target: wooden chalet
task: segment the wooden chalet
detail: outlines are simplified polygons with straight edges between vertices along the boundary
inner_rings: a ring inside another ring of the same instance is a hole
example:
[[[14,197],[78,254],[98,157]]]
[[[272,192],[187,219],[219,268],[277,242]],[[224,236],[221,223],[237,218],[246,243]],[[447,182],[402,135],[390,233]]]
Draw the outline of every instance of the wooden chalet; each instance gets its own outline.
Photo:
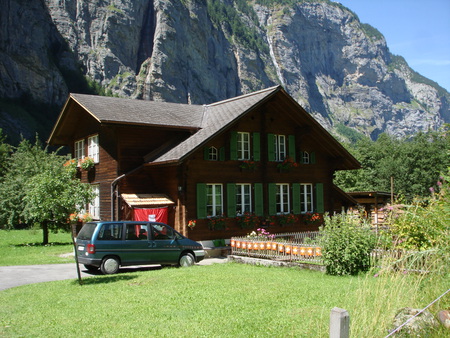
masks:
[[[249,233],[262,225],[269,226],[269,232],[315,230],[320,223],[311,221],[310,214],[338,211],[356,202],[332,184],[334,171],[357,169],[361,165],[337,141],[279,85],[264,90],[207,105],[194,105],[147,101],[77,94],[70,95],[48,140],[48,144],[69,146],[75,159],[94,158],[94,169],[79,172],[80,180],[92,184],[99,197],[87,207],[95,219],[111,220],[148,218],[160,220],[165,218],[178,231],[196,240],[228,238]],[[242,215],[252,215],[246,223]],[[287,217],[295,215],[294,223]],[[192,230],[188,225],[194,223]]]

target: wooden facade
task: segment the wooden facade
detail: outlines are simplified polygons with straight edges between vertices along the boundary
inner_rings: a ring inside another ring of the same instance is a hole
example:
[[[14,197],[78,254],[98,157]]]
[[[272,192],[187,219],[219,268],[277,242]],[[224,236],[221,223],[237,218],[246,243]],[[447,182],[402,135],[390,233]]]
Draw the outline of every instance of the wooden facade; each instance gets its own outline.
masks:
[[[98,134],[99,150],[99,161],[91,171],[80,173],[81,180],[98,186],[100,194],[100,219],[124,219],[124,203],[120,194],[165,194],[175,203],[169,207],[169,224],[182,233],[195,240],[217,239],[245,235],[260,226],[269,226],[269,232],[316,230],[320,223],[307,221],[300,205],[311,208],[310,212],[322,214],[352,204],[353,200],[333,185],[332,177],[336,170],[359,169],[359,164],[342,146],[281,88],[277,86],[258,92],[205,106],[178,105],[110,98],[71,94],[49,139],[49,144],[70,146],[74,154],[75,141]],[[244,201],[236,188],[245,189],[246,207],[260,218],[261,224],[252,228],[243,228],[237,223],[239,201]],[[224,228],[211,230],[210,225],[211,196],[203,196],[205,190],[212,187],[222,191],[213,196],[218,202],[213,206],[227,222]],[[293,224],[272,224],[279,210],[296,215],[297,221]],[[288,170],[280,169],[280,164],[288,156],[295,164]],[[188,220],[196,220],[196,227],[192,229],[187,227]],[[173,123],[166,117],[174,113],[174,120],[180,116],[180,121]],[[244,159],[251,162],[251,168],[244,168]],[[147,111],[144,104],[158,109]],[[301,198],[311,198],[311,204],[306,202]],[[129,111],[135,114],[128,118]]]

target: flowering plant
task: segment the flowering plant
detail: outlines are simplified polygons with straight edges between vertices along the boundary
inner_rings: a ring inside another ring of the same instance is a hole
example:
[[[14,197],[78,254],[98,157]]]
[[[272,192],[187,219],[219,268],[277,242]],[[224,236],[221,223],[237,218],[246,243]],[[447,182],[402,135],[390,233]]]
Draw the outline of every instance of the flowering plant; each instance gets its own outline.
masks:
[[[208,226],[210,230],[224,230],[226,227],[226,219],[224,215],[220,215],[222,216],[212,216],[208,218]]]
[[[246,212],[245,213],[237,217],[236,216],[237,223],[241,228],[246,229],[253,228],[261,224],[261,218],[252,213]]]
[[[249,234],[248,233],[246,239],[259,240],[273,240],[275,236],[276,235],[271,234],[263,228],[258,228],[255,233],[255,231],[254,231]]]
[[[239,166],[242,169],[249,170],[253,170],[257,168],[257,163],[255,161],[245,160],[244,161],[243,160]]]
[[[84,157],[84,158],[80,160],[79,164],[82,169],[87,171],[94,167],[95,163],[94,159],[91,157]]]
[[[77,163],[75,159],[68,159],[63,165],[69,172],[75,175],[77,170]]]
[[[298,217],[297,216],[291,213],[287,214],[281,214],[274,216],[270,216],[270,223],[273,224],[278,224],[282,226],[296,223],[298,219]]]
[[[191,229],[193,229],[196,225],[196,220],[189,220],[187,226]]]
[[[83,223],[92,221],[92,215],[86,212],[87,213],[81,214],[79,214],[73,213],[69,215],[69,221],[73,223],[81,222]]]
[[[307,212],[309,213],[304,214],[304,221],[307,223],[314,223],[320,220],[320,215],[317,213],[313,213]]]
[[[279,163],[277,166],[278,169],[283,170],[289,170],[294,167],[297,167],[298,165],[292,158],[288,157],[286,157],[283,162]]]

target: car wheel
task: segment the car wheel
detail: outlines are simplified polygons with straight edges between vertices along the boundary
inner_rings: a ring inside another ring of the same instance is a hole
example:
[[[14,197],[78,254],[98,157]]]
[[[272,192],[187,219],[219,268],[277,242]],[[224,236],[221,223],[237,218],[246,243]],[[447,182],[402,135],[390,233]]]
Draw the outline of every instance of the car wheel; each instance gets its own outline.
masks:
[[[195,261],[194,256],[190,253],[186,253],[182,255],[179,260],[179,266],[182,267],[189,267],[194,265]]]
[[[98,270],[98,267],[91,265],[86,265],[85,263],[84,267],[90,272],[94,272]]]
[[[100,269],[101,269],[102,273],[107,274],[114,274],[118,272],[120,264],[118,259],[115,257],[107,257],[103,259]]]

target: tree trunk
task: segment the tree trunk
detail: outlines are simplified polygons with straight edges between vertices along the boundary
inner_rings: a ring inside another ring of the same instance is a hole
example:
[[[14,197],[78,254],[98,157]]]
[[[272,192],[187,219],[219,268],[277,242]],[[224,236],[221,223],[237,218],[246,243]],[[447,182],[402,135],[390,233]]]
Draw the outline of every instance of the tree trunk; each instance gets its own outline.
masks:
[[[49,241],[49,236],[48,225],[48,221],[43,221],[42,225],[43,235],[43,245],[47,245]]]

